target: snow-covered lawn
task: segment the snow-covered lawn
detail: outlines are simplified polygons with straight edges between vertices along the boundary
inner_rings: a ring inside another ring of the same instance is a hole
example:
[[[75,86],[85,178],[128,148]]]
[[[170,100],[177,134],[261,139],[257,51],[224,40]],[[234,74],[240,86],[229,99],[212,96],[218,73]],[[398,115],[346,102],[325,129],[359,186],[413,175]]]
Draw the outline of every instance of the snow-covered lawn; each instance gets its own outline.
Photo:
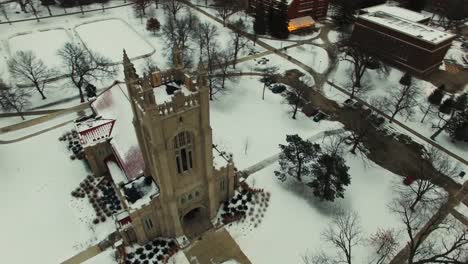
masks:
[[[213,142],[223,150],[233,153],[236,166],[241,169],[248,167],[278,152],[278,144],[283,143],[287,134],[298,134],[306,139],[321,132],[342,127],[340,123],[323,120],[317,123],[299,112],[295,121],[289,112],[290,106],[283,103],[283,97],[266,89],[265,100],[261,100],[263,86],[258,77],[241,77],[238,83],[228,82],[229,91],[211,103],[211,125],[213,129]]]
[[[325,49],[312,45],[304,45],[298,47],[292,48],[287,50],[287,54],[294,58],[311,67],[319,73],[323,73],[328,67],[329,61],[328,55]]]
[[[86,23],[76,27],[75,30],[88,49],[104,56],[110,59],[114,62],[121,62],[122,58],[122,50],[125,49],[130,58],[134,58],[149,55],[155,51],[153,47],[148,42],[141,38],[131,26],[122,20],[118,19],[109,19],[105,20]]]
[[[3,181],[0,187],[0,199],[4,202],[2,208],[2,217],[0,221],[0,231],[2,235],[0,243],[2,249],[2,263],[59,263],[101,240],[113,230],[114,224],[110,221],[95,226],[91,224],[93,218],[94,210],[86,199],[74,199],[70,194],[89,173],[83,163],[79,161],[71,161],[65,144],[57,138],[72,127],[69,125],[21,142],[0,146],[0,164]]]
[[[301,257],[306,254],[322,250],[331,254],[336,253],[335,249],[323,241],[320,233],[331,224],[333,217],[333,208],[339,206],[348,210],[354,210],[359,214],[363,233],[365,238],[376,232],[378,228],[393,228],[397,229],[401,227],[398,217],[390,212],[387,205],[396,195],[393,189],[394,184],[401,182],[401,178],[373,163],[365,165],[361,159],[349,154],[346,158],[347,165],[350,167],[351,185],[347,187],[344,199],[338,199],[335,203],[321,202],[314,198],[310,189],[299,184],[293,180],[289,180],[283,183],[278,180],[273,172],[278,168],[276,164],[266,168],[252,175],[248,179],[249,184],[256,188],[262,188],[271,193],[271,200],[262,221],[257,228],[251,230],[245,230],[241,223],[228,227],[228,230],[244,252],[253,263],[301,263]],[[355,263],[366,263],[373,250],[364,244],[353,249]]]
[[[8,40],[11,56],[12,56],[18,51],[32,51],[38,58],[42,59],[46,66],[51,67],[59,68],[62,62],[57,52],[66,42],[71,41],[71,37],[65,29],[61,28],[47,30],[35,31],[14,36]]]

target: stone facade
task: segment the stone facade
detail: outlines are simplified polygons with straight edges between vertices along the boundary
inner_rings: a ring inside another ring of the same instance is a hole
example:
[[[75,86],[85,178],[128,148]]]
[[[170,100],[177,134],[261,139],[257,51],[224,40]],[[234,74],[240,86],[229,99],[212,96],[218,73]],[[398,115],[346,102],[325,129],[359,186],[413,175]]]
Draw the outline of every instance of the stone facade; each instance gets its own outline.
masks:
[[[213,165],[212,130],[210,126],[209,97],[206,78],[202,76],[195,80],[178,69],[153,73],[149,76],[139,77],[128,57],[124,54],[124,69],[129,98],[134,115],[133,124],[143,156],[145,162],[144,175],[152,178],[159,189],[159,194],[151,199],[149,203],[142,205],[138,208],[128,207],[124,223],[120,223],[120,229],[124,238],[128,243],[135,242],[142,244],[158,236],[171,237],[179,237],[185,235],[194,235],[210,227],[211,221],[216,215],[221,203],[229,199],[233,196],[236,185],[236,177],[232,160],[228,160],[225,166],[217,170]],[[183,84],[192,92],[187,96],[178,91],[173,95],[170,102],[160,103],[155,97],[153,89],[166,83],[174,81]],[[191,224],[198,225],[204,223],[195,231],[191,230]]]

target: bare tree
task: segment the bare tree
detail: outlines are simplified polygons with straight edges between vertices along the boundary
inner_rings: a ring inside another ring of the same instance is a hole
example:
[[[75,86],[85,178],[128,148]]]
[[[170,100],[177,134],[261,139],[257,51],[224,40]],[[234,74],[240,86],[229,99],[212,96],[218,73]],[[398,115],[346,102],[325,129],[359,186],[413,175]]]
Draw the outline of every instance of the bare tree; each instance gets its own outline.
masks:
[[[430,137],[433,140],[443,131],[447,129],[448,127],[457,116],[459,113],[468,112],[468,95],[465,93],[455,98],[449,98],[443,101],[439,108],[439,112],[438,114],[439,120],[439,124],[433,127],[437,128],[436,132]]]
[[[265,91],[267,86],[269,86],[273,83],[274,83],[276,78],[277,72],[280,69],[276,66],[270,66],[266,67],[263,67],[255,69],[263,74],[263,75],[261,79],[259,80],[264,84],[263,87],[262,96],[262,100],[264,100],[265,96]]]
[[[206,63],[208,75],[212,76],[216,67],[216,51],[218,47],[217,37],[219,36],[216,26],[206,22],[204,23],[200,23],[198,27],[199,32],[198,37],[199,47],[203,47],[202,51],[205,53],[200,54],[200,61],[203,57],[206,58],[205,63]],[[213,100],[213,96],[216,92],[216,89],[213,84],[214,79],[209,77],[210,100]]]
[[[184,7],[182,3],[178,0],[166,0],[165,4],[166,10],[170,13],[172,17],[170,18],[175,19],[176,19],[177,15],[178,12]]]
[[[321,251],[320,252],[310,255],[306,255],[302,256],[302,262],[305,264],[336,264],[336,263],[331,256],[327,255],[325,252]]]
[[[30,5],[28,6],[32,9],[31,10],[37,21],[38,22],[40,22],[39,15],[38,17],[38,12],[36,6],[37,3],[38,5],[38,1],[34,2],[34,3],[30,0],[25,0],[26,5]]]
[[[340,209],[335,217],[333,218],[332,223],[322,234],[323,239],[331,244],[338,249],[338,254],[337,259],[339,263],[343,263],[352,264],[353,252],[353,248],[361,242],[362,238],[362,234],[360,220],[357,212],[351,211],[347,211]]]
[[[370,246],[374,247],[377,257],[370,263],[376,264],[380,264],[384,263],[388,261],[395,255],[398,245],[397,234],[394,229],[383,229],[379,228],[376,233],[370,236],[369,241]]]
[[[233,77],[230,77],[229,72],[228,70],[232,59],[232,54],[230,50],[226,49],[225,49],[218,52],[215,52],[214,57],[216,64],[217,71],[215,72],[214,76],[210,77],[216,79],[213,81],[217,83],[215,85],[214,93],[221,92],[225,90],[225,83],[227,79],[233,79]],[[215,74],[218,73],[220,74]]]
[[[359,118],[353,118],[348,124],[348,126],[350,133],[349,137],[348,137],[351,141],[352,146],[350,151],[352,154],[356,154],[356,150],[360,150],[360,153],[364,154],[367,152],[365,147],[364,142],[367,138],[370,132],[371,132],[372,126],[370,122],[362,118],[358,117]]]
[[[146,10],[151,4],[151,0],[130,0],[134,3],[133,7],[136,15],[140,18],[141,22],[142,23],[143,23],[143,19],[146,15]]]
[[[239,57],[239,52],[247,46],[248,41],[249,40],[243,37],[242,38],[242,33],[246,28],[246,27],[242,19],[239,19],[233,24],[234,30],[232,30],[231,37],[233,48],[233,60],[232,67],[235,69],[237,63],[238,55]]]
[[[383,110],[389,112],[391,116],[390,123],[394,120],[396,115],[400,114],[408,118],[409,118],[414,114],[414,110],[418,103],[417,99],[421,93],[420,88],[414,84],[412,78],[409,74],[405,74],[401,82],[402,85],[396,88],[391,89],[388,91],[389,95],[384,98],[382,98],[383,102]]]
[[[44,92],[45,85],[46,81],[55,75],[56,71],[48,68],[41,59],[37,58],[35,54],[31,51],[18,51],[8,62],[8,68],[10,73],[16,80],[21,82],[25,84],[32,83],[34,86],[37,92],[41,95],[42,99],[46,99]]]
[[[0,3],[0,13],[2,13],[2,14],[10,25],[12,24],[10,20],[9,19],[7,12],[4,6],[4,4]]]
[[[110,78],[115,76],[117,72],[117,68],[111,64],[110,60],[100,55],[91,52],[76,44],[68,42],[58,51],[58,55],[62,58],[63,65],[70,77],[71,82],[79,91],[80,98],[81,102],[84,102],[84,98],[83,87],[93,81],[97,81],[106,78]]]
[[[15,0],[15,2],[17,2],[20,6],[22,12],[27,13],[27,8],[26,10],[27,5],[27,1],[25,0]]]
[[[189,67],[191,62],[191,58],[188,54],[190,51],[189,41],[191,37],[193,31],[199,23],[196,17],[190,11],[187,15],[182,18],[171,19],[169,18],[164,26],[163,25],[162,31],[165,41],[169,47],[170,58],[172,63],[175,63],[176,57],[176,52],[178,52],[180,56],[183,61],[183,67]]]
[[[364,92],[370,88],[364,84],[363,86],[361,81],[363,76],[367,69],[371,67],[382,69],[386,69],[381,62],[372,57],[368,52],[362,50],[354,44],[344,43],[346,44],[341,45],[340,50],[342,53],[340,60],[346,61],[352,64],[352,68],[350,73],[352,82],[350,86],[346,87],[351,94],[349,98],[353,98],[357,95]]]
[[[219,17],[221,17],[221,18],[223,22],[223,26],[226,26],[226,20],[232,15],[238,12],[240,9],[238,5],[238,1],[227,0],[217,1],[218,4],[216,8],[216,12]]]
[[[29,99],[30,95],[23,89],[19,88],[14,88],[5,84],[0,78],[0,104],[1,108],[5,111],[9,111],[13,110],[17,112],[24,121],[25,119],[23,113],[26,107],[30,105]]]
[[[296,119],[297,111],[298,113],[299,108],[303,106],[309,92],[310,91],[310,87],[309,87],[298,78],[296,78],[290,81],[290,89],[287,90],[286,94],[285,103],[289,104],[291,107],[290,113],[292,113],[292,119]]]
[[[468,229],[455,219],[447,217],[449,211],[444,206],[437,211],[432,217],[430,215],[433,209],[430,209],[425,212],[415,212],[410,209],[410,202],[403,199],[397,199],[390,206],[391,210],[398,214],[405,227],[405,231],[409,240],[407,244],[408,264],[444,263],[453,264],[464,264],[468,259],[467,249],[468,247]],[[436,232],[440,234],[428,237],[433,232]]]
[[[159,70],[159,69],[156,64],[154,60],[153,60],[149,57],[148,57],[144,59],[144,65],[142,71],[145,73],[150,74],[155,72]]]

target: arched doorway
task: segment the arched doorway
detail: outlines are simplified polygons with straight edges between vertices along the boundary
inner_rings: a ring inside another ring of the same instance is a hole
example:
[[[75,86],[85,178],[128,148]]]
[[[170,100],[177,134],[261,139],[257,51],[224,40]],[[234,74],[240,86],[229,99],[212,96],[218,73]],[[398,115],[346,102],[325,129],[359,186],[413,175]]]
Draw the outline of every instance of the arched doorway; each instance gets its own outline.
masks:
[[[182,218],[182,224],[184,233],[189,239],[194,238],[198,236],[210,228],[211,228],[211,223],[207,212],[205,208],[201,207],[195,207],[186,213]]]

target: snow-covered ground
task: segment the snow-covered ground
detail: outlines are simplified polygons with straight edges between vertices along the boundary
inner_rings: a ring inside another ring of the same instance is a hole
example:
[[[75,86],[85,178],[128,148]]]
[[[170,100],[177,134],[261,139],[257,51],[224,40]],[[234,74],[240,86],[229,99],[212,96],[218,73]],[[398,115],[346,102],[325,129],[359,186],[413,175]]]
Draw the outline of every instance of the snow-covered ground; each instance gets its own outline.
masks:
[[[0,221],[0,231],[3,235],[0,241],[3,263],[58,263],[70,257],[91,245],[95,244],[114,230],[114,224],[110,221],[96,225],[91,223],[94,217],[94,211],[87,199],[74,199],[70,194],[89,173],[84,164],[79,161],[71,161],[65,143],[58,140],[60,135],[73,127],[69,125],[14,144],[3,145],[0,149],[0,166],[2,170],[3,181],[0,187],[0,199],[5,201],[2,207],[2,217]]]
[[[401,178],[373,163],[366,164],[358,157],[348,154],[346,158],[346,164],[350,167],[351,183],[347,188],[344,199],[337,199],[334,203],[326,202],[321,202],[314,198],[310,189],[292,180],[281,183],[272,172],[278,168],[276,164],[266,168],[252,175],[248,179],[249,184],[256,188],[262,188],[271,193],[271,199],[264,218],[257,228],[251,230],[243,228],[243,223],[233,224],[228,230],[244,252],[253,263],[301,263],[301,256],[321,250],[333,254],[336,250],[324,242],[321,236],[321,232],[330,225],[333,215],[333,210],[336,206],[355,211],[359,214],[364,238],[376,232],[378,228],[393,228],[398,229],[402,227],[397,216],[391,213],[387,206],[390,201],[395,197],[396,193],[393,189],[394,184],[401,184]],[[368,263],[367,260],[372,253],[371,249],[364,244],[354,249],[354,262],[359,263]]]
[[[32,51],[37,57],[43,61],[46,66],[53,68],[57,68],[61,65],[62,61],[57,52],[64,44],[72,39],[67,31],[63,28],[51,29],[46,29],[38,31],[18,33],[18,35],[13,36],[8,40],[8,44],[10,51],[10,55],[12,56],[19,51]]]
[[[119,19],[109,19],[99,21],[86,23],[76,27],[75,30],[80,38],[88,49],[110,59],[115,63],[120,63],[122,60],[122,50],[125,49],[130,58],[130,59],[145,56],[150,56],[155,50],[150,44],[139,36],[134,29],[124,21]]]
[[[342,127],[340,123],[323,120],[317,123],[299,112],[295,121],[289,112],[290,106],[283,103],[285,98],[266,89],[265,100],[262,100],[262,92],[263,84],[258,81],[259,77],[242,77],[237,83],[229,82],[227,92],[211,103],[211,125],[213,129],[213,142],[223,150],[233,153],[236,166],[240,169],[244,169],[278,152],[278,144],[283,143],[287,134],[298,134],[304,138],[308,138],[321,132]]]
[[[323,73],[327,69],[329,64],[329,60],[328,55],[325,49],[312,45],[305,45],[293,48],[287,50],[287,54],[305,64],[311,67],[319,73]]]

